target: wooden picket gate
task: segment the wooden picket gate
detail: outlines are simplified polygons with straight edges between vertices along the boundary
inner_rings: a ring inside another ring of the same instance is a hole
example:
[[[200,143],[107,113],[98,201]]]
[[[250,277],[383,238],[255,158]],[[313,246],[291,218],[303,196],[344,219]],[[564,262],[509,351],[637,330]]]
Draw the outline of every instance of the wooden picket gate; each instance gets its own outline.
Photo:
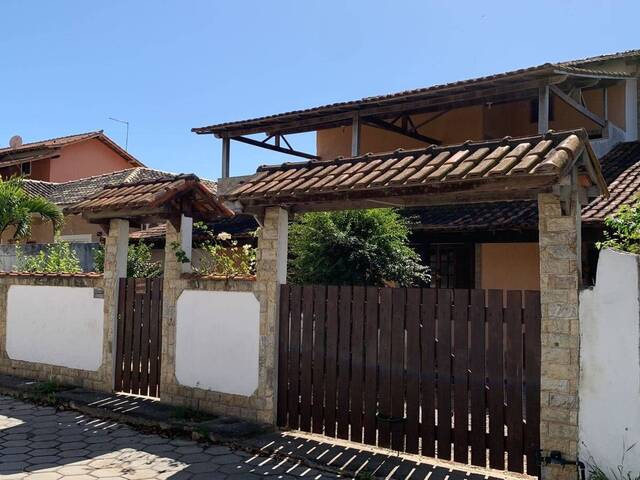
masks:
[[[161,337],[162,297],[162,278],[120,278],[119,283],[118,312],[117,324],[115,370],[115,390],[120,392],[129,393],[159,398],[160,372]]]
[[[281,290],[279,330],[278,422],[281,426],[422,455],[534,475],[538,474],[540,395],[540,292],[481,290],[315,286],[282,286]]]

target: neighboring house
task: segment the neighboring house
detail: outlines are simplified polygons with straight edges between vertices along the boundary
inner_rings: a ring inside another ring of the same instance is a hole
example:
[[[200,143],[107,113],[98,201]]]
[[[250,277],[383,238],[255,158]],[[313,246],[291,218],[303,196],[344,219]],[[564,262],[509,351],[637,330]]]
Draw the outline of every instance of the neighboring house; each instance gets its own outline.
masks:
[[[640,177],[640,152],[638,116],[638,78],[640,71],[640,49],[561,63],[551,63],[490,76],[268,116],[192,129],[199,134],[212,134],[222,139],[222,177],[228,176],[231,140],[309,159],[308,170],[312,171],[314,161],[357,156],[371,152],[360,161],[374,162],[383,152],[503,138],[508,145],[510,138],[545,133],[550,129],[563,130],[581,128],[587,131],[594,151],[600,161],[611,195],[610,199],[596,198],[583,210],[582,250],[584,282],[591,283],[595,268],[595,242],[601,237],[604,218],[621,204],[631,202],[638,192]],[[539,289],[539,272],[537,208],[534,202],[515,200],[463,205],[447,205],[417,208],[406,212],[418,220],[412,240],[433,272],[433,286],[467,288],[506,288]],[[307,153],[294,150],[285,136],[304,132],[316,132],[316,153]],[[222,194],[244,179],[221,180],[219,188]],[[379,176],[380,185],[385,185],[385,177]],[[266,139],[251,137],[263,133]]]
[[[136,183],[142,181],[172,178],[177,175],[144,167],[137,167],[60,183],[26,179],[25,186],[28,192],[45,197],[60,207],[61,209],[75,204],[105,187],[112,185]],[[104,235],[105,231],[102,227],[96,224],[91,224],[78,215],[65,215],[65,223],[60,235],[61,240],[80,243],[87,242],[97,242]],[[35,218],[32,230],[32,235],[27,243],[50,243],[54,240],[51,224],[47,222],[43,223]],[[207,182],[207,186],[215,192],[215,182]]]
[[[31,179],[59,183],[136,167],[145,167],[142,163],[115,143],[101,131],[96,131],[22,144],[19,137],[12,147],[0,148],[0,177],[6,178],[12,175],[24,175]]]

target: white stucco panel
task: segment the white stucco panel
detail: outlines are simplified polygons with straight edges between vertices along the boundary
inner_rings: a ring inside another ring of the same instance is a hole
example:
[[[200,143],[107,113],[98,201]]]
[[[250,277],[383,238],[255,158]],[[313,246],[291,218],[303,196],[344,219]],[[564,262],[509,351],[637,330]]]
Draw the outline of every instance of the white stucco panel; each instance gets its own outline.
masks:
[[[102,360],[104,300],[100,298],[94,298],[94,288],[11,285],[8,291],[7,306],[7,329],[6,348],[8,356],[12,359],[93,371],[99,370]]]
[[[258,388],[260,304],[252,292],[232,292],[184,290],[178,299],[176,309],[176,377],[179,383],[185,386],[194,387],[225,393],[249,396]]]
[[[617,471],[624,449],[636,445],[625,454],[624,470],[637,474],[640,470],[640,305],[639,301],[640,281],[638,274],[639,256],[605,250],[600,253],[597,272],[595,289],[580,292],[580,321],[581,341],[579,394],[580,398],[579,426],[580,432],[579,453],[581,460],[590,465],[596,464],[606,472]]]

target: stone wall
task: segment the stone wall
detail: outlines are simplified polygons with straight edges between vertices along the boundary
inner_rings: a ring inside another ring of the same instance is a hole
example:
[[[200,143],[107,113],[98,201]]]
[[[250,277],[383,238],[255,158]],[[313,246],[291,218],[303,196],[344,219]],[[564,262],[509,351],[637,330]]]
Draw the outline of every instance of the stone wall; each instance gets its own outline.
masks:
[[[539,216],[540,277],[541,299],[541,447],[543,456],[554,450],[560,451],[565,459],[577,460],[578,424],[579,337],[578,292],[580,277],[578,260],[580,256],[579,245],[580,219],[577,213],[581,210],[574,204],[571,211],[563,215],[559,198],[552,194],[540,194],[538,198]],[[575,468],[550,465],[542,468],[542,478],[575,478]]]
[[[6,351],[7,337],[7,301],[9,288],[14,285],[89,288],[97,289],[97,294],[103,291],[104,283],[102,276],[94,274],[64,275],[53,274],[43,275],[13,274],[0,274],[0,373],[42,380],[52,380],[59,383],[83,387],[96,390],[110,391],[113,385],[110,380],[112,367],[108,358],[102,357],[102,362],[97,371],[91,371],[46,364],[11,359]],[[33,298],[34,302],[38,302],[38,298]]]
[[[201,277],[181,273],[182,268],[171,249],[165,253],[162,331],[162,348],[160,394],[163,402],[220,414],[231,415],[271,424],[275,423],[277,371],[277,326],[279,285],[286,278],[287,224],[287,212],[277,208],[267,209],[258,240],[256,278],[239,280]],[[253,292],[260,303],[258,387],[254,393],[248,396],[236,395],[180,385],[175,374],[176,348],[176,304],[183,290],[196,290]],[[167,223],[166,245],[179,241],[181,235],[171,223]]]

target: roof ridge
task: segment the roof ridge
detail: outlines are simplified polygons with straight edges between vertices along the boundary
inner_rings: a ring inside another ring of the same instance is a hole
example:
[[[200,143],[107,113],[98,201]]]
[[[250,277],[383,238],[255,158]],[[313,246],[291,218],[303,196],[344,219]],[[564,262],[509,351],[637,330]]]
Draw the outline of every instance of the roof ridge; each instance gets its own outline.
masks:
[[[94,135],[99,135],[105,132],[102,130],[95,130],[97,131],[92,131],[80,133],[66,135],[45,139],[23,143],[19,148],[28,147],[35,144],[51,142],[59,140],[67,139],[73,137],[89,136]],[[11,149],[11,147],[2,147],[0,150]]]

